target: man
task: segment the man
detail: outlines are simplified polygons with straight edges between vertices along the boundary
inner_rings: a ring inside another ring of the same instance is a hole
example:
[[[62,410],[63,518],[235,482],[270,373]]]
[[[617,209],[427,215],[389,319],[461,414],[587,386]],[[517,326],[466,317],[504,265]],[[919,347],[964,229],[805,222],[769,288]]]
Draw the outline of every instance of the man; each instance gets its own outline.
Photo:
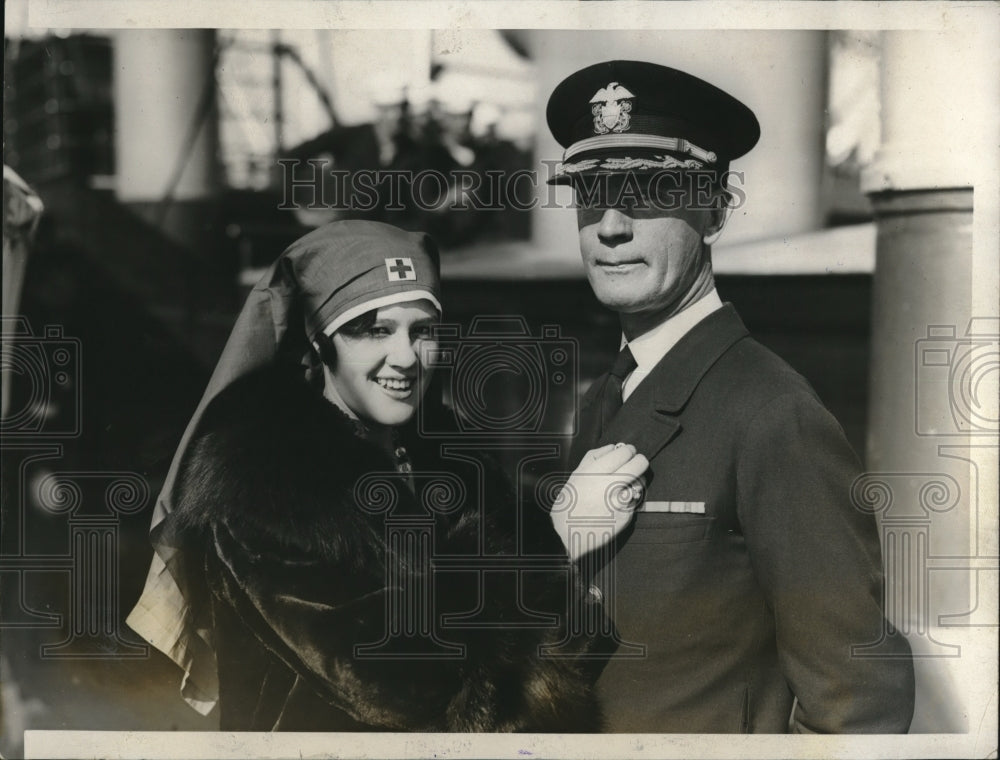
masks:
[[[594,571],[591,591],[613,614],[623,645],[597,684],[609,731],[623,732],[906,732],[913,711],[913,669],[908,643],[884,620],[880,546],[874,518],[851,505],[850,488],[861,468],[839,426],[801,375],[751,338],[731,305],[721,303],[714,286],[710,248],[725,223],[729,195],[724,185],[729,162],[750,150],[759,138],[759,123],[749,108],[722,91],[681,71],[642,62],[610,61],[579,70],[556,87],[548,103],[547,123],[566,152],[553,180],[575,186],[580,247],[588,278],[597,298],[620,315],[623,349],[611,373],[600,378],[581,401],[581,432],[574,444],[573,463],[590,450],[624,441],[649,461],[644,501],[600,557],[584,563]],[[589,456],[608,456],[606,447]]]

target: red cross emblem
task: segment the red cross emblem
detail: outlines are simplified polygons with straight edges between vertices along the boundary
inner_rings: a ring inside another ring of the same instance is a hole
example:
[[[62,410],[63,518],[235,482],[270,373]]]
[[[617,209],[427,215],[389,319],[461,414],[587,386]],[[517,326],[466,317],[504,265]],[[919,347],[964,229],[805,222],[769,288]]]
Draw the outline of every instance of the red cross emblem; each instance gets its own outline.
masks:
[[[412,258],[387,258],[385,261],[388,279],[391,281],[414,281],[417,279],[415,269],[412,263]]]

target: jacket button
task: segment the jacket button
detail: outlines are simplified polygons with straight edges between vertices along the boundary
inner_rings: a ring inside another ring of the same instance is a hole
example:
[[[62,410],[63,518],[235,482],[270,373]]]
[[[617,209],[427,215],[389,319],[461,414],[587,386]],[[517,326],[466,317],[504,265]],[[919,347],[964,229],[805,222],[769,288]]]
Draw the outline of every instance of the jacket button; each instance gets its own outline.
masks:
[[[604,597],[602,591],[595,584],[591,584],[588,589],[588,595],[590,599],[596,602],[602,602]]]

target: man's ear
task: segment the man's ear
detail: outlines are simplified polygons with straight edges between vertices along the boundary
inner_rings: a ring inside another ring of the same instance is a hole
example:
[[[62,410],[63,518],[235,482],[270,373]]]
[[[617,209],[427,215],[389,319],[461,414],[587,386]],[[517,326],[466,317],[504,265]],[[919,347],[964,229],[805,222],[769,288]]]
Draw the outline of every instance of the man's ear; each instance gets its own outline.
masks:
[[[715,243],[721,235],[723,229],[731,214],[731,206],[727,203],[723,202],[709,211],[710,216],[703,235],[703,240],[706,245],[711,245]]]

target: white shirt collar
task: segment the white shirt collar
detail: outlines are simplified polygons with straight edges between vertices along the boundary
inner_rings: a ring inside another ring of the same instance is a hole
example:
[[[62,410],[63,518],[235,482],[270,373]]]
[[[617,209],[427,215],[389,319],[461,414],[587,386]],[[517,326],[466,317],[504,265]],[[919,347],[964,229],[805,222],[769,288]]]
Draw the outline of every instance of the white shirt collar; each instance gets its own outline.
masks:
[[[622,335],[621,346],[629,345],[638,366],[626,379],[623,385],[623,400],[627,398],[668,352],[696,325],[723,305],[714,287],[710,292],[688,307],[645,333],[628,342]]]

